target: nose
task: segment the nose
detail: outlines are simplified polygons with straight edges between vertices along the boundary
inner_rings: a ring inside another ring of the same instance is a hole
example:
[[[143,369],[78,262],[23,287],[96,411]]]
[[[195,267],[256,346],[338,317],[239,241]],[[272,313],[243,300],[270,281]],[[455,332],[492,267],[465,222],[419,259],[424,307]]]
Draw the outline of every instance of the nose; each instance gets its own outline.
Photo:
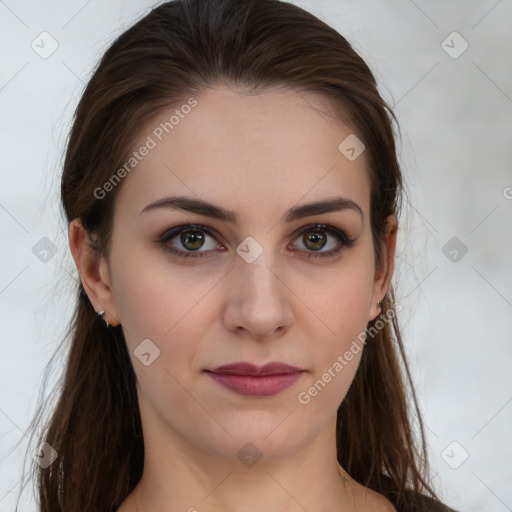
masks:
[[[283,266],[277,266],[273,258],[269,255],[270,251],[263,251],[253,262],[248,262],[242,257],[238,258],[227,278],[226,286],[228,290],[224,316],[224,323],[226,328],[243,336],[259,340],[265,340],[281,336],[291,327],[294,317],[292,303],[294,295],[288,284]]]

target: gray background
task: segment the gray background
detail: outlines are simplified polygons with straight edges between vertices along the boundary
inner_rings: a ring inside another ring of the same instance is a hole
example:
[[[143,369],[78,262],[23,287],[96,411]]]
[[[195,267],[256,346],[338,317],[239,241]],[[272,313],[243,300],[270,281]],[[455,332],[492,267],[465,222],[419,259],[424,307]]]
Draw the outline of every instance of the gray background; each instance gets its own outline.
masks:
[[[512,384],[510,373],[512,358],[512,274],[511,270],[512,228],[511,116],[512,112],[512,0],[446,1],[303,0],[295,2],[335,27],[350,41],[375,72],[384,98],[394,107],[402,128],[401,156],[408,192],[402,214],[395,281],[398,302],[405,306],[399,317],[425,422],[431,460],[440,496],[459,511],[512,511]],[[44,1],[0,0],[0,124],[1,156],[0,221],[2,237],[0,275],[1,354],[0,371],[0,511],[12,511],[19,488],[28,426],[40,391],[44,368],[60,341],[73,308],[72,282],[78,277],[68,250],[65,225],[60,216],[58,190],[62,156],[72,113],[94,65],[113,38],[151,9],[153,1]],[[23,494],[20,511],[35,511],[30,484]],[[59,46],[47,59],[39,55],[53,44]],[[52,374],[50,384],[59,377]]]

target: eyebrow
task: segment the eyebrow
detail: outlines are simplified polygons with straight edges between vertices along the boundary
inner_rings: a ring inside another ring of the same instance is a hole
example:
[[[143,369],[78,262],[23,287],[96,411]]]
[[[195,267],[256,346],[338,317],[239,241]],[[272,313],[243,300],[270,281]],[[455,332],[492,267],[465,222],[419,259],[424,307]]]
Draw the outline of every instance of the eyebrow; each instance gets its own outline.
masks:
[[[237,212],[232,211],[203,200],[181,196],[169,196],[157,200],[149,204],[142,209],[141,214],[154,210],[162,208],[168,208],[187,211],[201,215],[236,224],[238,220],[238,216]],[[320,201],[308,203],[292,207],[282,219],[287,223],[310,216],[337,211],[351,210],[358,213],[363,221],[364,218],[363,211],[357,203],[350,199],[337,196]]]

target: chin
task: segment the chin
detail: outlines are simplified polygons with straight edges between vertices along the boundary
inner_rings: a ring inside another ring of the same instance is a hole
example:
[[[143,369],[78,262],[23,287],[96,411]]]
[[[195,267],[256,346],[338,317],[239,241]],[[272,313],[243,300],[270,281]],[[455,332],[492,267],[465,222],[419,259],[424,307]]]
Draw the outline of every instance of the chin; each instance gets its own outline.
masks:
[[[203,438],[202,443],[205,450],[219,457],[234,461],[239,461],[250,467],[250,463],[244,462],[248,460],[253,462],[257,460],[277,460],[291,455],[313,441],[321,427],[308,429],[304,422],[282,421],[288,415],[288,411],[273,420],[271,427],[266,421],[257,422],[254,421],[231,427],[226,422],[222,423],[232,436],[222,430],[222,435],[217,428],[217,436],[212,436],[210,431]]]

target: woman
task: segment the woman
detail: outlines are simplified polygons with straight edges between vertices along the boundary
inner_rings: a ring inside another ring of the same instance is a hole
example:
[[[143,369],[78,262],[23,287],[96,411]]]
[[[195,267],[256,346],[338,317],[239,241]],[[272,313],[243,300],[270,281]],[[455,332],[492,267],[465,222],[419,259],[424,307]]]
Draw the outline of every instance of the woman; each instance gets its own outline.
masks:
[[[238,510],[279,512],[291,510],[374,511],[449,510],[437,498],[430,482],[422,425],[400,337],[392,284],[402,181],[392,130],[393,115],[379,95],[371,71],[341,35],[304,10],[278,0],[185,0],[163,3],[120,36],[103,56],[78,105],[67,149],[61,187],[62,201],[69,226],[70,249],[80,275],[69,357],[58,403],[41,438],[41,460],[37,472],[42,512],[71,511],[153,512]],[[410,413],[416,413],[422,439],[418,448],[411,427]]]

